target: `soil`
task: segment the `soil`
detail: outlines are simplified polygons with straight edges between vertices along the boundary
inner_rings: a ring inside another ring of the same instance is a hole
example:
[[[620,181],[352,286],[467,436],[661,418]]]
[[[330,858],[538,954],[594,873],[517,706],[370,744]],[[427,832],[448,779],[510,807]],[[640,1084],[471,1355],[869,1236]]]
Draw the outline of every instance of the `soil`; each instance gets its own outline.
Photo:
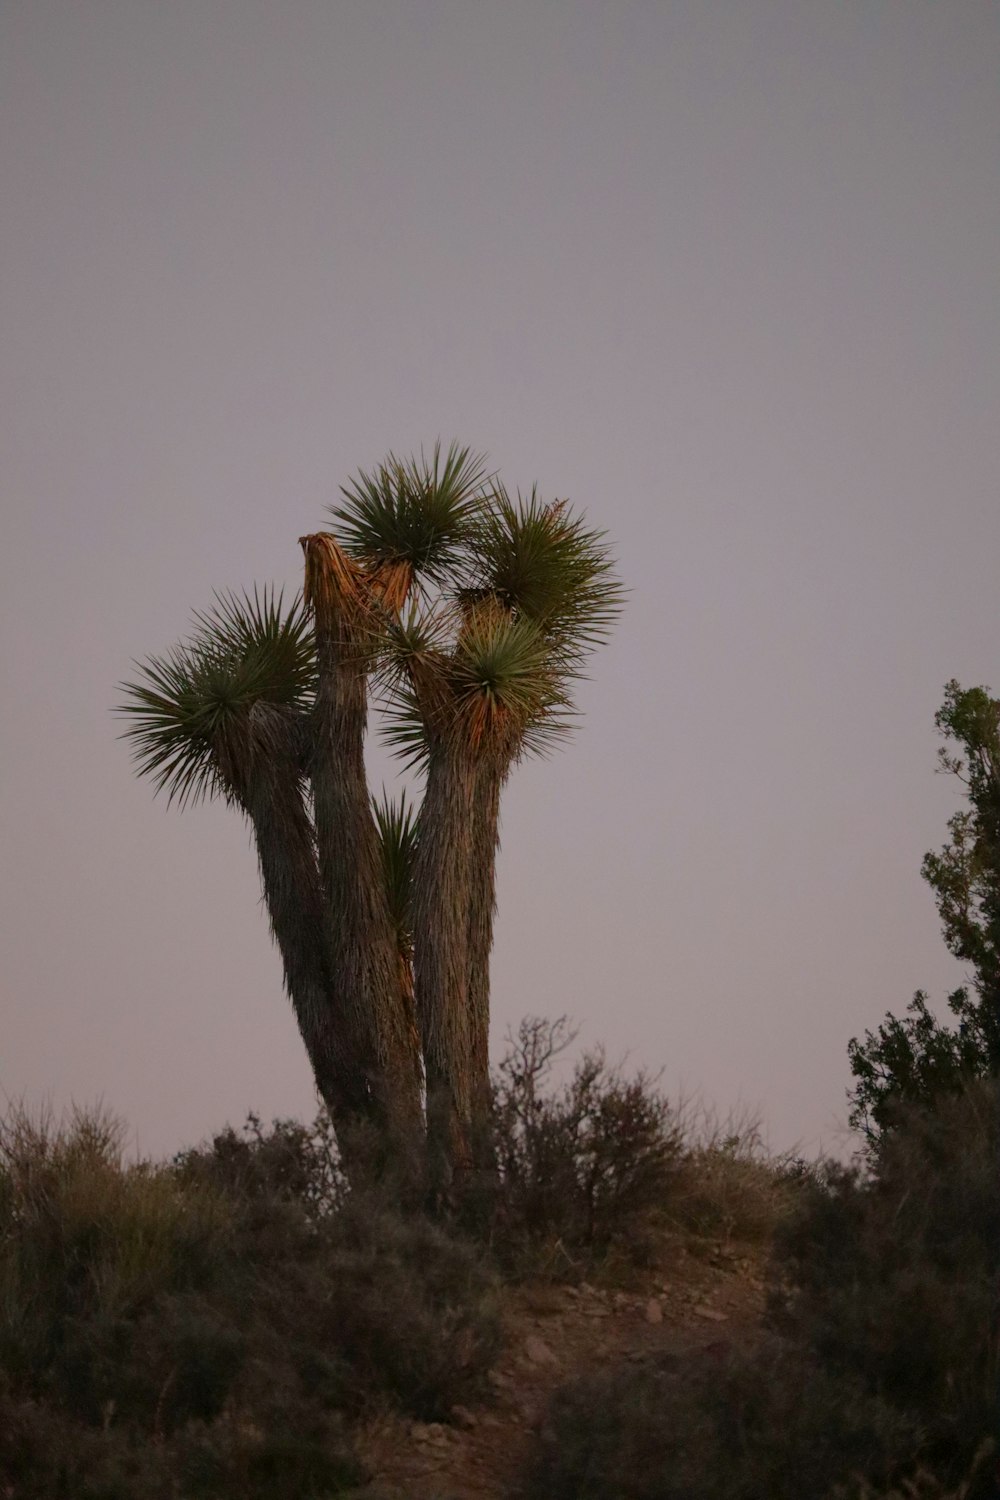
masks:
[[[521,1475],[538,1432],[544,1428],[550,1398],[559,1387],[581,1374],[619,1362],[674,1355],[680,1365],[691,1351],[725,1347],[745,1335],[761,1316],[764,1292],[761,1257],[750,1250],[699,1246],[696,1254],[680,1243],[666,1244],[656,1266],[631,1278],[629,1288],[535,1283],[505,1289],[504,1315],[505,1349],[491,1375],[492,1400],[473,1408],[455,1407],[448,1424],[424,1424],[390,1416],[374,1422],[361,1434],[361,1451],[373,1481],[357,1494],[357,1500],[517,1500]]]

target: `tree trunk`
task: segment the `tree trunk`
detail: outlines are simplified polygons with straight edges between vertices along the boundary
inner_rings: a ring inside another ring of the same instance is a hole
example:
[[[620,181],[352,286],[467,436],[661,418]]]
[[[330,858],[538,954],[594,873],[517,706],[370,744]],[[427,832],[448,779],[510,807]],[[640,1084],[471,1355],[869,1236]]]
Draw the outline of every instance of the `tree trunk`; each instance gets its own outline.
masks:
[[[325,935],[325,916],[313,832],[294,764],[279,768],[269,766],[266,777],[255,779],[242,799],[254,831],[264,894],[272,931],[281,955],[286,986],[319,1090],[346,1155],[359,1125],[371,1117],[372,1105],[357,1040],[340,1004],[331,978]]]
[[[471,1077],[468,968],[468,903],[475,765],[452,747],[438,745],[430,752],[415,864],[413,915],[417,1008],[423,1044],[426,1077],[428,1141],[432,1187],[439,1196],[459,1187],[471,1168]]]
[[[491,1174],[495,1169],[492,1141],[492,1093],[489,1064],[490,1011],[490,962],[496,906],[496,858],[499,847],[499,806],[503,776],[490,764],[481,764],[477,770],[472,810],[468,924],[468,1008],[470,1035],[470,1076],[473,1156],[477,1170]]]
[[[407,1157],[417,1148],[421,1136],[420,1063],[407,1022],[399,980],[397,951],[386,899],[364,761],[364,741],[367,713],[366,668],[346,627],[324,627],[317,621],[319,679],[315,715],[315,740],[311,768],[321,885],[326,907],[326,928],[332,980],[352,1033],[359,1038],[359,1051],[375,1117],[392,1152]]]

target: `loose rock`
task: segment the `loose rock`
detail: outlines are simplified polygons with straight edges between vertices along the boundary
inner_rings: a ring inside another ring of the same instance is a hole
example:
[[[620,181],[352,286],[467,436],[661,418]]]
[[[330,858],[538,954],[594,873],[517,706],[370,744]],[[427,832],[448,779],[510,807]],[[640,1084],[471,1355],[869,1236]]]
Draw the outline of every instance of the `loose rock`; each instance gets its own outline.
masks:
[[[694,1313],[699,1317],[708,1321],[723,1322],[727,1320],[727,1314],[718,1309],[705,1304],[699,1304],[693,1307]]]
[[[435,1423],[426,1424],[414,1421],[410,1429],[411,1435],[418,1443],[436,1445],[446,1444],[448,1440],[448,1432],[441,1424]]]
[[[527,1360],[533,1364],[541,1366],[550,1366],[558,1364],[558,1359],[548,1344],[538,1336],[532,1335],[527,1338],[524,1345],[524,1353]]]

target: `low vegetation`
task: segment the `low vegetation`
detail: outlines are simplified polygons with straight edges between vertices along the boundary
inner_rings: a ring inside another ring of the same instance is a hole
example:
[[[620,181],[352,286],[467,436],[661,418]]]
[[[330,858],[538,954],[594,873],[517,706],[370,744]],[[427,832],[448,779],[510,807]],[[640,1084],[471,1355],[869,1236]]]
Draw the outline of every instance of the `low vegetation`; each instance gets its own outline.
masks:
[[[497,1077],[494,1141],[499,1177],[470,1198],[458,1222],[403,1209],[384,1176],[370,1189],[346,1182],[329,1117],[264,1126],[257,1118],[161,1165],[126,1160],[123,1127],[102,1112],[78,1113],[64,1124],[12,1112],[0,1129],[0,1480],[15,1480],[17,1500],[157,1500],[161,1496],[270,1498],[279,1473],[282,1500],[314,1500],[347,1492],[363,1479],[350,1436],[355,1422],[387,1409],[435,1422],[482,1396],[499,1341],[498,1301],[502,1278],[608,1276],[647,1260],[665,1234],[738,1233],[749,1201],[752,1233],[760,1232],[761,1196],[734,1190],[737,1177],[764,1182],[763,1156],[738,1139],[699,1143],[650,1078],[610,1066],[598,1051],[583,1056],[561,1088],[550,1078],[553,1059],[571,1038],[565,1024],[530,1020],[522,1026]],[[711,1183],[725,1186],[713,1208]]]
[[[694,1232],[754,1234],[773,1245],[770,1308],[759,1338],[748,1346],[715,1345],[677,1370],[656,1361],[598,1375],[565,1388],[558,1401],[528,1488],[540,1500],[800,1500],[873,1500],[994,1500],[1000,1491],[1000,1079],[1000,701],[984,688],[964,689],[952,681],[936,721],[944,739],[939,766],[963,786],[968,803],[949,820],[950,842],[924,860],[923,873],[934,893],[948,950],[967,966],[968,982],[947,998],[954,1026],[939,1020],[920,991],[903,1019],[889,1014],[877,1030],[851,1042],[851,1121],[865,1141],[864,1165],[773,1163],[746,1130],[679,1153],[664,1209]]]
[[[121,1128],[101,1114],[79,1114],[65,1126],[34,1122],[15,1112],[0,1133],[0,1478],[16,1480],[18,1500],[156,1500],[160,1495],[272,1497],[279,1477],[283,1500],[339,1494],[362,1477],[346,1430],[349,1420],[383,1402],[423,1419],[441,1418],[456,1401],[474,1399],[498,1345],[495,1278],[476,1249],[421,1216],[400,1214],[379,1198],[345,1194],[323,1133],[283,1124],[266,1133],[255,1121],[242,1139],[227,1131],[209,1147],[162,1166],[124,1161]]]
[[[750,1340],[717,1340],[690,1357],[648,1357],[567,1385],[557,1396],[525,1484],[539,1500],[931,1500],[986,1500],[995,1494],[1000,1253],[1000,1085],[980,1079],[928,1106],[901,1106],[863,1167],[773,1160],[750,1122],[714,1126],[665,1100],[654,1079],[617,1068],[592,1051],[555,1083],[556,1058],[571,1036],[563,1022],[524,1022],[497,1077],[493,1142],[499,1174],[450,1219],[403,1207],[383,1176],[373,1188],[346,1181],[328,1116],[309,1126],[255,1119],[161,1165],[127,1160],[121,1127],[103,1113],[78,1113],[62,1125],[13,1111],[0,1129],[0,1494],[23,1500],[271,1500],[322,1500],[351,1492],[365,1480],[353,1440],[359,1424],[388,1411],[436,1423],[488,1396],[490,1367],[499,1351],[503,1281],[627,1279],[683,1247],[754,1246],[772,1256],[765,1324]]]
[[[641,1260],[648,1252],[650,1237],[662,1225],[685,1146],[679,1118],[651,1079],[641,1072],[630,1076],[609,1064],[600,1049],[585,1053],[561,1088],[552,1086],[552,1063],[574,1038],[565,1022],[528,1018],[512,1039],[496,1080],[493,1143],[499,1175],[491,1201],[490,1229],[494,1250],[508,1272],[574,1278],[612,1255]]]
[[[759,1243],[767,1240],[786,1210],[796,1173],[792,1163],[771,1156],[752,1117],[719,1125],[708,1112],[669,1101],[649,1074],[609,1063],[602,1048],[584,1052],[562,1085],[553,1084],[554,1065],[576,1036],[565,1021],[527,1018],[512,1038],[495,1082],[494,1145],[499,1175],[493,1197],[487,1197],[487,1223],[494,1253],[507,1274],[570,1280],[597,1273],[607,1276],[648,1264],[672,1235],[716,1246],[721,1242]]]
[[[793,1500],[897,1495],[993,1497],[998,1492],[993,1448],[998,1416],[998,1287],[1000,1267],[1000,1090],[995,1081],[976,1083],[930,1107],[901,1109],[867,1172],[832,1165],[802,1175],[776,1231],[770,1309],[761,1338],[746,1348],[711,1348],[678,1369],[667,1362],[603,1374],[568,1387],[560,1397],[532,1476],[530,1495],[556,1500]]]

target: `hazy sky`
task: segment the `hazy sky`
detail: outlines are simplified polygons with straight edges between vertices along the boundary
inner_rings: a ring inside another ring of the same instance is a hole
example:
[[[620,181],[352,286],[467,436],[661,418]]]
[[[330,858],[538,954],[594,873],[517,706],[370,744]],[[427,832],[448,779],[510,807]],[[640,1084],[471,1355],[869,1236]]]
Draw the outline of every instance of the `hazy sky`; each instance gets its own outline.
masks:
[[[557,760],[521,767],[505,800],[494,987],[496,1041],[525,1012],[572,1015],[587,1039],[663,1072],[665,1085],[763,1109],[774,1145],[832,1143],[845,1111],[846,1041],[924,984],[937,996],[958,980],[918,867],[958,800],[935,766],[934,714],[948,678],[1000,687],[1000,439],[1000,5],[987,0],[167,0],[1,0],[0,21],[2,624],[2,1090],[35,1103],[105,1100],[128,1117],[142,1150],[169,1151],[254,1108],[265,1116],[312,1110],[310,1078],[269,940],[247,830],[220,807],[177,813],[134,778],[110,708],[132,659],[168,647],[217,588],[299,580],[298,535],[321,524],[342,480],[387,452],[454,437],[486,451],[509,484],[569,498],[612,535],[631,597],[615,640],[594,662],[578,738]]]

